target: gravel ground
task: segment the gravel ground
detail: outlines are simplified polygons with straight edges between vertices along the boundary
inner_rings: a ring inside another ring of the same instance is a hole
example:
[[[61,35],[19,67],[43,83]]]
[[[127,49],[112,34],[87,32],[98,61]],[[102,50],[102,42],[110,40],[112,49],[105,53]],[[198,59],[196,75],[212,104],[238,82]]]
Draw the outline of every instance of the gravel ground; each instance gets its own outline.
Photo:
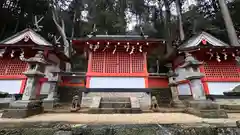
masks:
[[[127,114],[93,114],[69,113],[67,114],[43,114],[35,116],[30,117],[25,119],[6,119],[0,118],[0,123],[7,122],[43,122],[41,121],[48,122],[55,121],[70,122],[74,123],[91,124],[150,124],[159,123],[163,124],[180,123],[197,123],[201,122],[212,123],[234,123],[238,120],[240,120],[240,114],[229,115],[232,116],[228,119],[205,119],[195,116],[187,114],[181,113],[159,113]]]

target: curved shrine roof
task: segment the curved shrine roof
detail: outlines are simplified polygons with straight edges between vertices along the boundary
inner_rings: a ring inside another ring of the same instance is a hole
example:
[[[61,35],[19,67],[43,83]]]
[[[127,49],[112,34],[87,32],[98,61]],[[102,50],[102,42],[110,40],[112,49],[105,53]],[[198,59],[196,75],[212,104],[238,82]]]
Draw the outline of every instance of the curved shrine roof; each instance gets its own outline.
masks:
[[[149,38],[148,36],[134,35],[98,35],[94,36],[90,35],[86,37],[85,38],[73,39],[72,40],[73,47],[78,51],[82,51],[87,47],[91,45],[97,45],[104,48],[104,46],[108,45],[110,49],[111,48],[114,48],[116,45],[119,49],[119,47],[127,46],[125,45],[133,46],[138,47],[136,46],[141,46],[145,49],[146,48],[154,48],[158,46],[158,45],[165,44],[165,41],[160,39]]]

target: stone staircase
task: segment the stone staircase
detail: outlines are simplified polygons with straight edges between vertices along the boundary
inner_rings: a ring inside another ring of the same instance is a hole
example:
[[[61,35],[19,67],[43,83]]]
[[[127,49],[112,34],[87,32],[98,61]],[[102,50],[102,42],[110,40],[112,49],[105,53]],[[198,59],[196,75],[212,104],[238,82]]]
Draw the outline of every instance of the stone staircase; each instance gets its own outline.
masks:
[[[100,113],[104,114],[119,113],[139,113],[141,112],[140,107],[134,107],[134,104],[132,99],[128,97],[101,97],[100,101],[99,106],[98,108],[92,108],[90,109],[92,113]]]
[[[201,100],[197,101],[188,101],[187,106],[188,106],[187,111],[188,113],[204,118],[228,118],[227,112],[223,109],[220,108],[220,105],[214,102],[207,100]]]

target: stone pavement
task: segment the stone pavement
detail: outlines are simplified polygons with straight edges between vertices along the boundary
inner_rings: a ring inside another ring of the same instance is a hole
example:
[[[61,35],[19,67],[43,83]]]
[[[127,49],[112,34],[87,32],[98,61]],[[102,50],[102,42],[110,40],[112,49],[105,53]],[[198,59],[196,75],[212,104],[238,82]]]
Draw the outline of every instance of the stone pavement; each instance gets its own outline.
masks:
[[[236,121],[240,120],[240,114],[229,114],[230,118],[226,119],[206,119],[195,116],[189,114],[179,113],[154,113],[132,114],[86,114],[76,113],[56,114],[46,113],[48,114],[43,114],[23,119],[10,119],[0,118],[0,123],[4,123],[35,122],[67,122],[71,123],[92,124],[153,124],[157,123],[162,124],[171,124],[175,123],[178,124],[198,123],[221,124],[225,123],[226,124],[236,124]]]

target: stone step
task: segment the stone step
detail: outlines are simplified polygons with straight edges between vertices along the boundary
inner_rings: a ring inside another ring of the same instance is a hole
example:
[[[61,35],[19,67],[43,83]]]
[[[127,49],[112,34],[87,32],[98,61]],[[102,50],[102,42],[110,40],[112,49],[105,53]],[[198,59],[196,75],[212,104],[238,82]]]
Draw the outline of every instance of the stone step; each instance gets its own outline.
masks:
[[[101,114],[112,114],[121,113],[125,114],[136,113],[141,113],[141,111],[139,107],[138,109],[132,108],[99,108],[95,109],[91,109],[90,108],[89,113],[98,114],[98,113]]]
[[[201,116],[203,118],[228,118],[227,112],[225,110],[219,109],[221,110],[200,110]]]
[[[187,111],[190,115],[191,114],[204,118],[228,118],[227,112],[225,110],[221,109],[215,109],[203,110],[199,110],[195,108],[188,108]]]
[[[130,102],[130,98],[128,97],[102,97],[101,100],[101,102]]]
[[[220,109],[220,105],[215,102],[214,102],[207,100],[194,100],[192,101],[187,101],[187,106],[191,108],[194,108],[200,110],[207,110],[212,109],[210,110],[215,109]]]
[[[100,104],[100,108],[131,108],[131,103],[129,102],[101,102]]]
[[[116,108],[124,109],[127,108],[125,109],[130,109],[131,107],[131,102],[129,97],[102,97],[101,99],[99,108],[109,108],[111,111],[111,109],[115,112],[117,111],[115,110],[113,109],[117,109],[118,112],[119,109]],[[121,113],[121,110],[120,111]]]
[[[233,110],[240,110],[240,104],[223,104],[225,105],[220,105],[222,109]]]

